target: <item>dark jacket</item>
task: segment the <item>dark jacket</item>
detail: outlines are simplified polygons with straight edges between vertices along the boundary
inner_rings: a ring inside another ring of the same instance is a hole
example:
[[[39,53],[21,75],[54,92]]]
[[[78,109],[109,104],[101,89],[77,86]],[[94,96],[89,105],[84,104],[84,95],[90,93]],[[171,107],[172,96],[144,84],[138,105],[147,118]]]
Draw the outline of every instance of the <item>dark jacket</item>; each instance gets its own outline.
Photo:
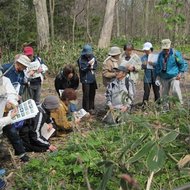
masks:
[[[97,68],[97,61],[95,57],[94,56],[93,54],[90,58],[88,58],[84,55],[81,55],[81,56],[77,61],[79,68],[80,78],[80,82],[86,84],[94,83],[96,82],[95,73],[94,73]],[[91,68],[91,65],[88,63],[93,57],[95,60],[94,64]]]
[[[37,115],[33,118],[30,120],[29,133],[30,145],[34,147],[38,147],[38,152],[42,152],[47,150],[49,148],[50,144],[41,134],[41,129],[44,123],[48,123],[46,124],[52,123],[52,119],[50,117],[50,112],[44,108],[42,104],[38,106],[39,111]],[[35,149],[34,150],[35,152]]]
[[[77,74],[75,74],[70,80],[66,80],[68,79],[64,76],[63,72],[60,72],[56,77],[54,82],[55,88],[58,94],[59,94],[59,90],[63,90],[67,88],[72,88],[76,90],[78,88],[79,84],[79,78]]]
[[[24,94],[23,93],[24,83],[24,79],[25,75],[23,71],[18,72],[16,71],[14,63],[6,63],[8,64],[4,64],[2,65],[3,69],[4,74],[9,68],[10,70],[4,75],[8,78],[9,78],[12,84],[16,82],[20,83],[21,86],[19,94],[20,95]]]

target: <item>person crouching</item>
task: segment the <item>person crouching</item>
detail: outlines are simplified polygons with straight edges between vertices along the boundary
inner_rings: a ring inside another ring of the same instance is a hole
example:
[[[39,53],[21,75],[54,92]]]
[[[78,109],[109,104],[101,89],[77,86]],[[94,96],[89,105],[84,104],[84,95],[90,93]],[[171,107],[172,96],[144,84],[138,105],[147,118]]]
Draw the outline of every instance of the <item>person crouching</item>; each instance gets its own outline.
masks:
[[[37,115],[34,118],[30,119],[26,122],[26,126],[22,128],[21,132],[20,130],[20,135],[24,143],[24,145],[26,149],[26,151],[33,151],[38,152],[51,151],[55,151],[58,149],[53,145],[51,145],[49,141],[45,138],[42,135],[41,130],[43,126],[45,123],[48,124],[48,130],[50,131],[53,127],[53,121],[50,116],[51,112],[53,112],[59,108],[59,98],[55,96],[49,95],[51,96],[47,96],[44,100],[38,107],[39,111]]]

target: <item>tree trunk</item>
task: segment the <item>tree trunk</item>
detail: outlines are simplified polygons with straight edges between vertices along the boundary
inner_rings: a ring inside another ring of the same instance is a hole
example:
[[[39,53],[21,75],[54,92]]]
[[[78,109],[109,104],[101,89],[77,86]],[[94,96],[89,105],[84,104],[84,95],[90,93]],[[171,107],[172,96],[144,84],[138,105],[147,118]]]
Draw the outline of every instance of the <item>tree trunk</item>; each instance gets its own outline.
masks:
[[[50,14],[51,29],[51,39],[53,42],[54,38],[54,12],[55,4],[55,0],[49,0]]]
[[[48,50],[49,48],[49,24],[47,11],[46,0],[33,0],[33,3],[35,8],[37,24],[38,43],[38,49],[40,50],[44,49]]]
[[[116,0],[107,0],[106,8],[105,13],[103,26],[101,32],[100,39],[99,37],[98,47],[101,48],[105,48],[109,46],[110,44],[110,43],[112,32],[114,17],[114,12],[115,4]]]
[[[133,28],[134,14],[134,0],[131,0],[131,19],[130,17],[131,21],[131,25],[130,28],[131,26],[130,31],[130,36],[133,37],[134,36],[133,32]]]
[[[148,28],[149,14],[149,0],[145,0],[145,20],[144,24],[145,28],[145,35],[147,38],[148,34]]]
[[[90,4],[90,0],[87,0],[86,11],[86,25],[87,35],[91,43],[92,43],[92,38],[90,34],[89,23],[89,12]]]
[[[117,37],[120,37],[120,25],[119,12],[119,2],[117,2],[116,5],[116,15],[117,29]]]

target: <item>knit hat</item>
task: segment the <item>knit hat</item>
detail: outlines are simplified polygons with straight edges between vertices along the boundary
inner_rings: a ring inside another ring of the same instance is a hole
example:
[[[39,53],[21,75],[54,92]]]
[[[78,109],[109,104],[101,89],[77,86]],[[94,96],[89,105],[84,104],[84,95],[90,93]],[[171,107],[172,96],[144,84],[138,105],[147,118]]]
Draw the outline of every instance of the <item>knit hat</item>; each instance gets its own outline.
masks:
[[[162,45],[162,49],[170,49],[171,45],[171,43],[170,39],[164,39],[164,41],[163,39],[161,43]]]
[[[154,47],[152,45],[150,42],[146,42],[145,44],[144,42],[143,49],[144,50],[149,50]]]
[[[30,66],[31,60],[25,55],[20,55],[18,59],[15,61],[18,62],[23,65],[27,67]]]
[[[113,48],[112,46],[108,54],[111,56],[113,56],[121,54],[121,51],[119,47],[114,46]]]
[[[34,55],[34,51],[32,47],[28,46],[26,47],[24,47],[23,52],[24,55],[29,56],[33,56]]]
[[[86,44],[83,48],[82,53],[81,51],[81,55],[86,55],[93,54],[92,47],[90,45]]]
[[[46,110],[47,109],[48,110],[55,109],[59,107],[59,100],[57,96],[50,95],[48,96],[44,99],[43,103],[42,103]]]
[[[126,73],[128,72],[127,68],[125,66],[121,66],[121,65],[117,68],[113,68],[117,71],[122,71]]]

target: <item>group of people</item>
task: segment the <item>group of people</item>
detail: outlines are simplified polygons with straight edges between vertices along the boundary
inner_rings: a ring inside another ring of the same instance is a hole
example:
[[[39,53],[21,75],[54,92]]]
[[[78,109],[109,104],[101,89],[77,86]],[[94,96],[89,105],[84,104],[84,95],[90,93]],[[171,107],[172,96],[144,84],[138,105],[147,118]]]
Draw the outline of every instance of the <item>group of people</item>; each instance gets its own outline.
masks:
[[[97,86],[96,77],[96,72],[98,65],[97,59],[94,54],[91,46],[87,44],[83,48],[77,62],[79,76],[73,65],[66,65],[57,75],[54,82],[56,92],[58,96],[52,95],[46,96],[42,102],[40,100],[41,90],[44,74],[48,69],[47,67],[39,56],[35,56],[33,48],[29,46],[24,47],[22,53],[15,56],[15,60],[11,63],[2,65],[0,69],[0,100],[1,108],[5,108],[3,113],[0,116],[0,134],[4,133],[7,136],[20,160],[26,162],[30,159],[25,152],[32,151],[40,152],[57,150],[57,147],[53,145],[46,139],[42,136],[41,129],[45,122],[48,126],[48,131],[55,127],[58,132],[67,131],[71,131],[73,127],[80,122],[80,118],[74,117],[77,110],[77,92],[76,90],[79,86],[79,79],[82,85],[82,108],[91,114],[95,114],[95,98]],[[137,92],[136,86],[138,79],[139,71],[144,69],[144,93],[142,102],[145,106],[149,99],[151,86],[153,89],[155,102],[160,103],[160,87],[162,87],[162,93],[161,98],[165,99],[169,94],[170,89],[177,98],[183,104],[182,96],[180,88],[180,80],[181,76],[185,71],[185,61],[182,57],[181,53],[171,47],[171,41],[165,38],[162,42],[162,49],[156,59],[150,59],[150,55],[154,54],[152,43],[146,42],[143,46],[144,55],[141,57],[134,53],[134,48],[132,44],[125,44],[122,53],[119,47],[111,47],[107,57],[103,63],[102,70],[102,77],[105,88],[106,105],[109,110],[120,110],[122,113],[129,112],[135,100]],[[35,117],[12,125],[12,120],[17,114],[17,106],[28,98],[32,98],[35,101],[39,111]],[[19,90],[14,88],[15,83],[19,84]],[[168,106],[168,102],[164,100],[166,108]],[[27,90],[29,94],[27,98],[25,95]]]
[[[163,101],[163,105],[164,111],[168,111],[169,107],[169,103],[167,99],[171,90],[172,93],[181,104],[183,104],[182,95],[180,87],[180,79],[183,73],[187,71],[187,62],[183,58],[180,52],[176,50],[171,47],[171,42],[168,38],[161,41],[161,47],[162,49],[160,53],[154,53],[153,49],[153,45],[149,42],[144,43],[143,48],[144,55],[140,57],[133,52],[134,48],[132,44],[127,44],[123,47],[124,51],[122,54],[119,47],[111,47],[109,55],[105,60],[103,64],[103,69],[102,73],[103,77],[103,82],[107,87],[106,96],[107,104],[110,109],[120,109],[122,113],[124,111],[129,111],[131,107],[134,102],[135,98],[138,93],[136,89],[136,84],[139,79],[138,74],[140,70],[144,70],[144,93],[142,103],[143,106],[145,106],[149,100],[151,86],[153,89],[155,102],[159,104],[161,98]],[[124,100],[122,94],[124,91],[127,95],[125,101]],[[162,90],[162,94],[160,96],[160,89]]]

